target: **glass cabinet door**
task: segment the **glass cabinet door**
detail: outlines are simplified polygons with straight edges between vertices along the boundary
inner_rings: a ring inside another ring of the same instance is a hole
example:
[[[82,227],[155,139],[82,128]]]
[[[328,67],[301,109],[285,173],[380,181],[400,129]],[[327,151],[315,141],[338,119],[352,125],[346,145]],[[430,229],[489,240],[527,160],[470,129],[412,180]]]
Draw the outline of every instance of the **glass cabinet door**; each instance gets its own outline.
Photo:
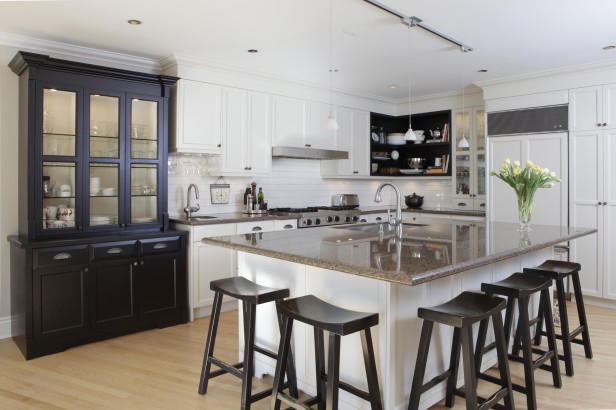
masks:
[[[42,180],[42,208],[39,212],[42,217],[42,230],[57,230],[76,227],[77,214],[78,210],[76,204],[76,190],[78,186],[76,182],[76,163],[72,162],[43,162],[42,169],[43,173]]]
[[[76,154],[76,119],[77,113],[76,102],[77,96],[76,92],[59,90],[54,88],[43,88],[42,95],[43,93],[42,132],[43,132],[42,151],[43,155],[50,156],[70,156],[74,157]]]
[[[131,176],[131,205],[130,224],[139,224],[156,222],[158,218],[158,174],[158,168],[156,164],[132,164],[130,172]]]
[[[110,226],[117,227],[119,223],[120,212],[119,189],[119,164],[107,163],[90,163],[89,176],[89,227],[104,226]]]
[[[481,151],[485,150],[486,144],[485,121],[485,108],[478,108],[475,110],[476,138],[475,136],[476,144],[476,150]]]
[[[486,195],[486,165],[485,154],[477,154],[476,175],[476,184],[477,188],[476,191],[476,195]]]
[[[134,98],[131,101],[130,135],[131,135],[130,153],[131,159],[157,159],[158,155],[158,102]]]
[[[455,191],[457,195],[470,195],[471,179],[471,157],[469,153],[456,153],[455,170],[455,180],[456,184]]]
[[[90,158],[119,158],[119,130],[120,108],[120,98],[112,96],[106,96],[98,94],[90,94],[89,99],[89,154]]]

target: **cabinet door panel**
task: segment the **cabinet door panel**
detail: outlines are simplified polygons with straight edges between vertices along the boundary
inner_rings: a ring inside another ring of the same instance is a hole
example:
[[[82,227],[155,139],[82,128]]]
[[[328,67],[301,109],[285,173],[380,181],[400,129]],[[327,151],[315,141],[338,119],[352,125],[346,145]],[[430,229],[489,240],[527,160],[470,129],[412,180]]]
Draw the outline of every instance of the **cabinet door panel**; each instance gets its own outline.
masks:
[[[353,153],[354,145],[354,115],[353,110],[345,108],[340,108],[338,111],[339,115],[338,119],[339,129],[338,149],[349,152],[349,158],[345,160],[337,160],[338,166],[338,175],[351,176],[355,170],[354,157]],[[366,154],[367,158],[370,154]]]
[[[354,110],[354,117],[353,148],[352,155],[357,175],[366,176],[370,176],[370,117],[369,112]]]
[[[249,164],[251,173],[267,173],[271,172],[271,163],[272,159],[271,144],[271,129],[270,96],[264,93],[248,92],[249,126],[249,139],[243,143],[247,146],[248,157],[251,159]]]
[[[308,141],[312,148],[329,149],[336,149],[337,143],[337,131],[329,130],[325,130],[325,123],[331,112],[336,119],[337,117],[336,108],[331,109],[329,104],[310,102],[309,105],[309,117],[310,115],[309,136]]]
[[[305,143],[304,138],[307,132],[307,102],[299,99],[280,96],[273,96],[273,106],[273,128],[272,145],[277,146],[288,146],[303,147]]]
[[[78,265],[61,268],[55,268],[34,270],[33,281],[34,336],[42,338],[76,334],[87,331],[88,324],[88,306],[89,302],[88,291],[88,274],[86,265]]]
[[[598,128],[597,124],[601,123],[601,85],[594,87],[588,87],[575,89],[570,91],[569,104],[569,131],[592,130]]]
[[[609,129],[616,128],[616,84],[611,84],[603,86],[602,92],[603,90],[603,117],[602,119],[605,124],[604,128]]]
[[[176,145],[177,150],[187,150],[193,152],[201,152],[220,151],[222,130],[221,123],[221,112],[222,86],[185,80],[180,80],[178,87],[178,107],[179,117],[177,126]]]
[[[185,306],[186,295],[180,293],[180,289],[185,289],[185,285],[181,284],[186,280],[185,276],[184,259],[172,255],[145,257],[141,259],[140,264],[139,280],[140,292],[139,296],[140,314],[140,319],[146,321],[165,321],[169,319],[176,319],[183,314],[183,310]]]
[[[616,130],[603,131],[603,141],[604,169],[603,173],[605,177],[603,199],[603,224],[600,229],[602,231],[604,243],[604,264],[603,268],[604,276],[604,284],[603,297],[612,299],[616,299],[616,252],[613,251],[616,243]]]
[[[201,243],[194,243],[194,252],[193,269],[195,282],[194,289],[194,308],[208,306],[212,305],[214,297],[214,292],[210,290],[210,282],[214,280],[232,277],[236,275],[235,268],[235,251]]]
[[[137,265],[136,260],[124,260],[95,264],[91,268],[91,323],[93,328],[101,328],[133,322],[137,320],[136,285],[136,273]]]
[[[224,106],[223,115],[223,121],[224,147],[222,151],[222,171],[241,172],[250,165],[249,153],[247,147],[248,136],[247,133],[248,121],[247,116],[248,112],[247,91],[239,89],[225,87],[223,102]]]

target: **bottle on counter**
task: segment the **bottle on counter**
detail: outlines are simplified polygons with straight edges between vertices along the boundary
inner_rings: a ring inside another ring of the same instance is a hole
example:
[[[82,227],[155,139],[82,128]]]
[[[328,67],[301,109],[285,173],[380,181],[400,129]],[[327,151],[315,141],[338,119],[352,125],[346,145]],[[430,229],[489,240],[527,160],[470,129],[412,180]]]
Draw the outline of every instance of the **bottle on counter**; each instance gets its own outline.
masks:
[[[248,186],[245,190],[244,197],[244,202],[243,200],[244,206],[246,206],[248,197],[248,193],[249,195],[251,192],[251,188],[249,187]]]
[[[257,200],[258,204],[262,204],[264,201],[264,195],[262,191],[262,189],[260,186],[259,191],[257,196]]]

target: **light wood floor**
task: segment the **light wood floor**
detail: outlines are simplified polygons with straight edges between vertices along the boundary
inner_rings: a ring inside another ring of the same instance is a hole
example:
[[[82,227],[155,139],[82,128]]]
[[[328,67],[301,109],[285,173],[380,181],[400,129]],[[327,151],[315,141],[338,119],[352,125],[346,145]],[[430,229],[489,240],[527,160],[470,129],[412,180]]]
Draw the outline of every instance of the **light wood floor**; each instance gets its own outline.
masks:
[[[70,349],[65,352],[32,360],[26,362],[11,339],[0,340],[0,409],[231,409],[239,409],[240,380],[228,375],[219,377],[211,382],[208,394],[202,397],[197,394],[197,389],[206,332],[209,320],[205,318],[188,324],[170,328],[154,330]],[[588,309],[594,360],[583,359],[583,347],[575,345],[574,377],[563,376],[563,389],[552,388],[549,372],[536,371],[539,409],[616,409],[616,311],[589,306]],[[237,357],[237,316],[233,311],[223,315],[217,341],[217,355],[230,361]],[[521,364],[511,363],[512,378],[521,383],[523,373]],[[525,397],[515,392],[516,408],[525,409]],[[265,386],[271,379],[255,380],[255,390]],[[264,400],[253,405],[255,409],[268,409],[268,401]],[[463,399],[457,398],[455,409],[464,409]],[[490,385],[481,381],[480,390]]]

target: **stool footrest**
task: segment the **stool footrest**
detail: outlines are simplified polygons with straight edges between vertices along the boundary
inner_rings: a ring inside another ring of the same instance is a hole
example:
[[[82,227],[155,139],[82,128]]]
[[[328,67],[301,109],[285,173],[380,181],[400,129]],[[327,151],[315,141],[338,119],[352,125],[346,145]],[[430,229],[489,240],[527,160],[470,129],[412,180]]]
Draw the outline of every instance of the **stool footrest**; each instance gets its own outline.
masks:
[[[505,409],[505,406],[497,402],[499,401],[507,395],[507,388],[502,388],[487,399],[477,395],[477,401],[481,403],[477,410],[482,410],[491,408],[498,409]],[[465,391],[461,389],[455,389],[454,394],[460,397],[465,398]]]
[[[346,382],[339,380],[338,382],[339,388],[346,391],[367,401],[370,402],[371,398],[368,392],[361,390],[354,386]],[[323,382],[328,382],[327,373],[321,373],[320,378]]]
[[[243,361],[235,364],[230,365],[223,361],[215,357],[211,357],[211,363],[216,366],[220,368],[220,370],[210,372],[209,378],[213,378],[228,373],[233,375],[241,379],[243,374],[237,369],[241,369],[244,365]]]
[[[538,323],[539,323],[542,318],[538,316],[534,318],[529,320],[529,327],[534,325]]]
[[[570,332],[569,337],[570,342],[583,345],[584,344],[583,340],[579,339],[574,339],[585,330],[585,326],[580,326]],[[563,338],[563,335],[559,334],[555,334],[555,337],[560,340],[564,339]],[[540,332],[542,336],[547,336],[547,332],[543,330]]]
[[[277,353],[259,346],[255,345],[254,347],[254,351],[257,353],[259,353],[269,357],[273,359],[277,360],[278,356]]]
[[[554,356],[554,351],[547,351],[549,352],[544,352],[539,358],[533,361],[533,370],[534,370],[542,366],[548,360]]]
[[[304,402],[298,400],[293,398],[285,393],[281,392],[278,392],[277,399],[285,403],[295,409],[301,409],[310,410],[312,405],[318,403],[318,397],[313,397]]]
[[[482,356],[486,353],[496,348],[496,342],[493,342],[485,346],[482,350]]]
[[[440,375],[436,376],[428,382],[423,385],[421,389],[422,394],[445,380],[446,380],[451,376],[452,372],[453,371],[449,370]]]

